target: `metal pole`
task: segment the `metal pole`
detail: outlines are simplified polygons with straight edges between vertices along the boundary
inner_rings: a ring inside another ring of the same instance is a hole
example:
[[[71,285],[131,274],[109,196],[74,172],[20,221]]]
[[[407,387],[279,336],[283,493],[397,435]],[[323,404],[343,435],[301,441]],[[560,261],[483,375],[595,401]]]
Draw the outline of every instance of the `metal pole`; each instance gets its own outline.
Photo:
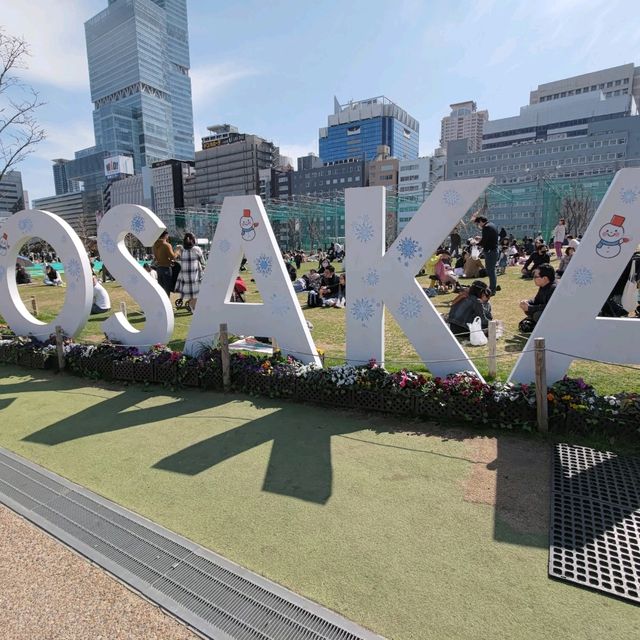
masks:
[[[488,327],[488,377],[494,379],[496,378],[497,374],[497,334],[496,336],[497,322],[494,320],[490,320]]]
[[[125,301],[121,301],[120,304],[120,309],[121,313],[125,316],[125,319],[127,316],[127,308],[126,303]]]
[[[535,383],[538,430],[542,432],[548,432],[548,409],[546,367],[545,342],[545,338],[537,338],[534,340],[535,358]]]
[[[221,354],[222,373],[223,381],[223,388],[225,392],[229,391],[231,386],[230,369],[230,358],[228,336],[228,328],[226,323],[221,323],[219,330],[219,338]]]

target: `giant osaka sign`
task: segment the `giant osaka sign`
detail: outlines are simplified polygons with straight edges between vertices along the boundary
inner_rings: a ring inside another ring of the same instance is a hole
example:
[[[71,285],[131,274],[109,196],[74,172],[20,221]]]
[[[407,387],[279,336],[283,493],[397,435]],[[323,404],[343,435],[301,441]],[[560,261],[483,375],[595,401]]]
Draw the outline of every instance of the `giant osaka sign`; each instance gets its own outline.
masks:
[[[441,242],[491,183],[491,178],[440,182],[390,248],[385,253],[385,200],[383,187],[346,189],[346,238],[349,297],[346,309],[347,362],[360,365],[374,358],[384,363],[384,314],[389,309],[430,371],[438,376],[476,368],[414,277]],[[534,377],[532,339],[545,336],[547,348],[547,369],[550,380],[561,378],[575,357],[630,364],[640,364],[640,321],[596,317],[640,241],[640,169],[623,169],[616,175],[543,315],[511,374],[512,381],[530,382]],[[316,349],[285,268],[263,204],[257,196],[227,197],[221,212],[197,306],[185,345],[186,353],[196,353],[201,346],[212,342],[222,322],[235,334],[273,335],[283,351],[308,362],[320,362]],[[8,218],[0,229],[0,313],[17,334],[47,338],[59,324],[67,335],[78,335],[88,319],[92,301],[92,272],[81,240],[64,220],[46,211],[24,210]],[[168,342],[173,332],[173,315],[169,299],[156,282],[137,264],[124,245],[125,236],[131,232],[146,246],[151,246],[165,226],[151,210],[137,205],[120,205],[110,210],[101,221],[97,236],[100,254],[108,269],[142,308],[146,321],[143,330],[135,329],[121,313],[115,313],[103,323],[103,330],[111,339],[134,347]],[[20,298],[15,279],[15,265],[20,247],[32,237],[40,237],[55,247],[64,266],[67,283],[65,301],[56,319],[44,324],[31,315]],[[229,301],[243,255],[249,261],[263,304],[237,304]]]

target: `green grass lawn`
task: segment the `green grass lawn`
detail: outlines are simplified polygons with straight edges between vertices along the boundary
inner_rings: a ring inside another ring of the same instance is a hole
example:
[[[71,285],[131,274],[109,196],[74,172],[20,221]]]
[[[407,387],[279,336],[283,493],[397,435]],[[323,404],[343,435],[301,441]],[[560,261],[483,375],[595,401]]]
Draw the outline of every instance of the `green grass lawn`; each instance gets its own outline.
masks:
[[[392,432],[394,428],[411,429],[412,422],[232,395],[96,384],[77,378],[46,373],[27,373],[15,367],[0,367],[0,445],[28,458],[135,511],[390,638],[405,640],[500,638],[627,639],[640,635],[640,614],[635,606],[547,578],[548,445],[534,438],[484,437],[461,430],[427,427],[427,435]]]
[[[511,267],[499,280],[502,290],[492,300],[494,317],[505,322],[506,336],[498,342],[498,379],[506,379],[525,343],[506,340],[518,332],[518,323],[523,316],[518,304],[520,300],[532,297],[536,293],[533,282],[521,280],[517,267]],[[318,348],[324,350],[327,364],[343,364],[345,355],[345,309],[306,308],[306,294],[299,294],[305,317],[314,324],[312,335]],[[585,361],[575,361],[568,374],[577,377],[583,377],[602,393],[611,393],[619,391],[640,391],[640,368],[623,368]],[[393,370],[405,367],[420,370],[425,370],[415,350],[399,327],[391,314],[387,311],[385,340],[386,348],[386,367]],[[50,321],[63,303],[61,290],[35,283],[18,287],[22,298],[31,310],[31,296],[37,299],[40,320]],[[138,306],[118,283],[108,283],[106,287],[110,294],[113,309],[119,310],[121,300],[126,302],[128,312],[133,313],[132,319],[139,327],[144,319]],[[181,350],[192,318],[183,310],[176,313],[174,334],[170,346]],[[91,317],[78,339],[88,341],[101,341],[104,337],[100,326],[108,314]],[[482,374],[487,375],[487,347],[467,347],[467,351]],[[247,298],[251,303],[262,300],[254,282],[250,282],[251,274],[247,272],[243,274],[249,288]],[[449,301],[455,296],[448,294],[431,299],[439,312],[447,314]],[[425,276],[418,279],[422,286],[429,286],[429,279]],[[302,269],[314,268],[316,263],[306,263]]]

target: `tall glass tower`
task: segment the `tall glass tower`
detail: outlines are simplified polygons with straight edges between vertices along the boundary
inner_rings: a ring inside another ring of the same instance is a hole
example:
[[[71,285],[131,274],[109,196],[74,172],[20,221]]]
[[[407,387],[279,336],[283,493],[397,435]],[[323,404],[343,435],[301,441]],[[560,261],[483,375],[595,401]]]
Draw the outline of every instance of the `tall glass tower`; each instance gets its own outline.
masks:
[[[194,160],[193,124],[186,0],[109,0],[108,7],[85,23],[91,97],[94,104],[93,119],[97,150],[133,156],[136,173],[143,167],[164,159]]]
[[[332,162],[355,158],[369,161],[375,158],[378,145],[390,146],[391,156],[402,160],[418,158],[419,145],[419,123],[405,111],[384,96],[377,97],[341,105],[334,97],[334,113],[328,117],[328,126],[319,129],[319,155],[323,162]]]

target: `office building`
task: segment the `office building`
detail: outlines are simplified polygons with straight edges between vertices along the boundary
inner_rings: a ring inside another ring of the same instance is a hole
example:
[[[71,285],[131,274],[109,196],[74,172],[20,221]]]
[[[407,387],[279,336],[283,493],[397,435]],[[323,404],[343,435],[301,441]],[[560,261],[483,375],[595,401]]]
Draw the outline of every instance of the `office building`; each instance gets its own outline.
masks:
[[[631,115],[633,104],[631,95],[605,97],[602,92],[582,94],[545,101],[522,107],[518,116],[486,122],[481,151],[469,152],[466,140],[449,142],[447,158],[447,179],[455,179],[494,176],[496,184],[506,194],[503,202],[495,204],[494,209],[501,209],[502,224],[517,231],[536,233],[541,229],[539,196],[540,188],[554,180],[579,180],[590,188],[602,191],[602,178],[609,182],[614,173],[623,166],[640,166],[640,117]]]
[[[48,197],[40,198],[33,201],[33,208],[45,210],[57,215],[66,221],[84,242],[91,236],[95,236],[97,231],[96,216],[86,213],[85,193],[78,191],[76,192],[69,192]]]
[[[399,160],[391,155],[389,147],[385,145],[379,145],[375,159],[368,163],[368,186],[383,186],[393,193],[396,193],[398,186],[398,174]]]
[[[292,176],[292,191],[294,195],[325,196],[329,195],[342,194],[345,188],[354,187],[361,187],[366,185],[366,170],[367,164],[360,158],[352,158],[347,160],[325,163],[321,166],[294,172]]]
[[[24,203],[22,177],[20,171],[7,171],[0,181],[0,217],[7,217],[25,208]]]
[[[228,195],[252,195],[260,193],[259,170],[273,167],[279,165],[279,150],[274,144],[256,135],[241,133],[232,125],[216,125],[207,128],[212,134],[202,138],[202,150],[195,153],[195,176],[185,184],[185,202],[187,206],[200,207],[220,202]]]
[[[539,85],[537,89],[530,92],[530,105],[553,101],[576,95],[582,95],[586,93],[603,93],[606,98],[627,95],[632,95],[637,107],[640,103],[640,68],[631,63],[605,69],[555,81]]]
[[[195,175],[195,163],[170,159],[153,164],[151,169],[153,194],[153,209],[155,214],[162,218],[173,213],[177,209],[184,209],[185,205],[184,194],[184,184]]]
[[[470,151],[477,151],[481,148],[484,124],[488,121],[489,115],[487,110],[478,111],[475,101],[464,101],[466,102],[455,103],[450,105],[451,110],[450,115],[442,118],[441,125],[441,132],[440,145],[442,150],[446,153],[447,146],[448,142],[463,139],[467,139]]]
[[[77,180],[71,179],[67,176],[67,164],[73,161],[61,158],[53,160],[53,168],[54,184],[56,195],[61,195],[66,193],[80,191],[82,186]]]
[[[136,173],[144,166],[166,159],[192,160],[194,153],[189,51],[186,0],[109,0],[108,7],[85,23],[85,29],[91,96],[94,106],[93,118],[97,152],[133,157]]]
[[[323,164],[322,160],[314,153],[309,153],[305,156],[297,158],[297,169],[298,171],[316,168],[322,166]]]
[[[385,145],[389,147],[391,155],[399,159],[413,159],[418,157],[419,139],[419,123],[405,111],[384,96],[372,98],[342,105],[334,97],[334,113],[328,116],[328,126],[319,129],[319,154],[324,162],[335,162],[355,158],[361,158],[366,161],[374,160],[379,145]]]

